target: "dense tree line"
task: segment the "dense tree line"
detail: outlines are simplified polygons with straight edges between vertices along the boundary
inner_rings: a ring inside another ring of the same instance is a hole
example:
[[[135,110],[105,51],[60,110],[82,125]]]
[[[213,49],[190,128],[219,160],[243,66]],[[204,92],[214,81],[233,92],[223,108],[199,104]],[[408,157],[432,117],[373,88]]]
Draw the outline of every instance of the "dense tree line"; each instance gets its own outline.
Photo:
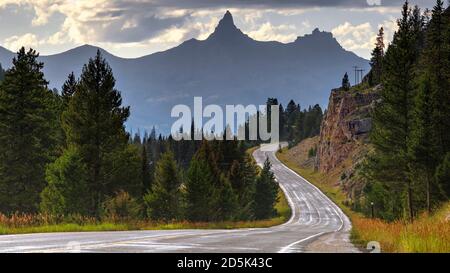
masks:
[[[148,167],[142,166],[143,176],[149,178],[142,182],[145,186],[143,199],[146,207],[146,213],[151,219],[160,220],[175,220],[186,219],[192,221],[215,221],[260,219],[269,218],[275,215],[274,207],[278,197],[278,186],[269,169],[258,174],[258,169],[250,155],[246,153],[248,142],[234,140],[230,141],[201,141],[187,140],[175,141],[170,137],[157,137],[153,129],[150,134],[145,134],[142,141],[138,133],[133,139],[133,144],[139,147],[143,153],[143,162],[149,162]],[[271,181],[266,187],[258,187],[262,181]],[[262,206],[264,213],[256,206],[257,202]],[[265,200],[259,197],[264,196]]]
[[[279,124],[280,140],[289,141],[290,146],[294,145],[304,139],[318,135],[320,132],[320,127],[324,114],[321,108],[318,104],[314,105],[302,110],[299,104],[295,103],[294,100],[290,100],[285,109],[282,104],[280,104],[276,98],[269,98],[267,101],[267,105],[279,105],[279,118],[280,116]]]
[[[270,170],[270,163],[267,161],[261,173],[246,150],[255,143],[243,141],[176,141],[169,137],[157,136],[154,129],[148,134],[131,136],[126,131],[124,125],[130,114],[130,108],[122,106],[121,93],[115,89],[115,80],[111,68],[99,52],[84,65],[79,79],[71,72],[60,92],[49,90],[42,70],[44,64],[38,61],[38,54],[33,50],[26,51],[23,47],[14,59],[12,68],[6,71],[4,80],[0,84],[0,197],[0,213],[24,212],[29,213],[41,212],[56,215],[68,215],[77,214],[97,217],[110,216],[125,218],[146,217],[156,220],[173,220],[210,221],[264,219],[275,215],[274,205],[277,201],[278,187]]]
[[[363,168],[368,180],[365,188],[367,211],[369,202],[374,202],[376,216],[388,219],[408,218],[412,220],[421,211],[425,210],[429,212],[450,196],[450,84],[450,8],[445,9],[442,1],[438,0],[432,11],[423,13],[416,7],[411,8],[407,2],[403,5],[402,16],[398,21],[398,30],[384,55],[379,49],[374,49],[372,65],[373,83],[377,83],[376,73],[380,68],[381,99],[376,108],[373,117],[373,129],[371,133],[371,139],[374,149]],[[377,47],[381,47],[378,42]]]

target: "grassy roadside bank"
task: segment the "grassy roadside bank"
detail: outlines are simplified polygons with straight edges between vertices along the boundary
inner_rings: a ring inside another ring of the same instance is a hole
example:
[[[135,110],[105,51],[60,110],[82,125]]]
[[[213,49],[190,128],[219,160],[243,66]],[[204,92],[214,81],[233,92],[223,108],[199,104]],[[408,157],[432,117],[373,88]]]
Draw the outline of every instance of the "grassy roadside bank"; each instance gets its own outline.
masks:
[[[367,218],[344,205],[345,195],[340,191],[339,187],[332,186],[334,183],[329,183],[330,178],[309,168],[301,168],[287,158],[287,154],[285,149],[282,153],[277,153],[277,157],[286,165],[293,170],[315,185],[340,207],[347,215],[352,222],[351,241],[358,246],[364,248],[368,242],[373,241],[379,242],[383,252],[450,252],[450,202],[445,205],[437,212],[431,216],[423,215],[413,223],[409,223],[400,221],[394,222],[388,222],[378,219],[373,219]]]

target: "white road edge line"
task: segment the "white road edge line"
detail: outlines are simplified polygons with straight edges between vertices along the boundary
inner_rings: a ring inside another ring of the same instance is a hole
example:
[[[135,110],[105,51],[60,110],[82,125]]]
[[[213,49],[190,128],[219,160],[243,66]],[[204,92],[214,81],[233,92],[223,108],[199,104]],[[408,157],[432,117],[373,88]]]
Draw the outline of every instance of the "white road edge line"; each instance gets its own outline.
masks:
[[[321,235],[327,232],[321,232],[316,234],[315,234],[292,243],[282,248],[278,253],[286,253],[290,252],[288,250],[293,246],[302,242],[309,240],[313,238]]]

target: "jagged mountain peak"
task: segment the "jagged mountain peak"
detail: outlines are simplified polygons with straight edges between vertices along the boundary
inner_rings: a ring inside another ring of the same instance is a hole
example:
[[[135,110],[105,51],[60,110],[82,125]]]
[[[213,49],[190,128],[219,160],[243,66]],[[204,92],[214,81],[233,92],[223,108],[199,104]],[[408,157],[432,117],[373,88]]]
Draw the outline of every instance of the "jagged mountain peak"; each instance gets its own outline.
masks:
[[[219,22],[213,33],[209,36],[207,40],[218,40],[222,42],[233,41],[237,40],[238,39],[251,39],[246,35],[239,29],[238,29],[234,23],[233,17],[230,11],[227,10],[223,17]]]
[[[231,13],[231,12],[227,10],[223,17],[220,21],[218,27],[229,28],[236,28],[236,25],[235,27],[233,17]]]
[[[325,40],[335,40],[332,33],[330,32],[325,31],[321,31],[319,28],[315,28],[312,32],[311,34],[305,34],[307,35],[297,37],[296,42],[298,42],[304,40],[312,39],[313,40],[320,40],[318,39]]]
[[[342,50],[343,48],[335,38],[331,32],[323,31],[319,30],[319,28],[315,28],[311,34],[307,34],[303,36],[298,36],[294,43],[295,45],[313,48],[316,50],[327,50],[325,51],[336,49]]]

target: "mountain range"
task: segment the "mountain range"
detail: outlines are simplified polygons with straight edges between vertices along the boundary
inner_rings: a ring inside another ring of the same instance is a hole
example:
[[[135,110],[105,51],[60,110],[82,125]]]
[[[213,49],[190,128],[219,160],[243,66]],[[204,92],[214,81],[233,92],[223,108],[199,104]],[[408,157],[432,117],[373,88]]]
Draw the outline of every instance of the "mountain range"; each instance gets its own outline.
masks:
[[[155,125],[163,134],[169,132],[172,123],[175,119],[170,117],[171,108],[177,104],[193,105],[193,96],[203,96],[203,104],[264,104],[268,97],[275,97],[285,105],[292,98],[303,107],[318,103],[323,107],[327,105],[330,89],[339,86],[345,72],[352,72],[354,65],[368,70],[369,66],[368,61],[345,49],[338,43],[331,33],[316,29],[310,34],[300,37],[290,43],[284,43],[273,41],[256,41],[245,34],[235,26],[231,13],[227,11],[212,34],[205,40],[190,39],[171,49],[137,58],[130,59],[117,57],[98,47],[85,45],[54,55],[40,56],[40,60],[45,63],[44,72],[50,87],[60,89],[68,74],[73,71],[78,76],[84,64],[100,50],[111,66],[117,81],[117,89],[121,91],[125,104],[131,106],[131,116],[127,124],[127,128],[147,130]],[[14,53],[0,46],[0,63],[6,68],[10,67]]]

